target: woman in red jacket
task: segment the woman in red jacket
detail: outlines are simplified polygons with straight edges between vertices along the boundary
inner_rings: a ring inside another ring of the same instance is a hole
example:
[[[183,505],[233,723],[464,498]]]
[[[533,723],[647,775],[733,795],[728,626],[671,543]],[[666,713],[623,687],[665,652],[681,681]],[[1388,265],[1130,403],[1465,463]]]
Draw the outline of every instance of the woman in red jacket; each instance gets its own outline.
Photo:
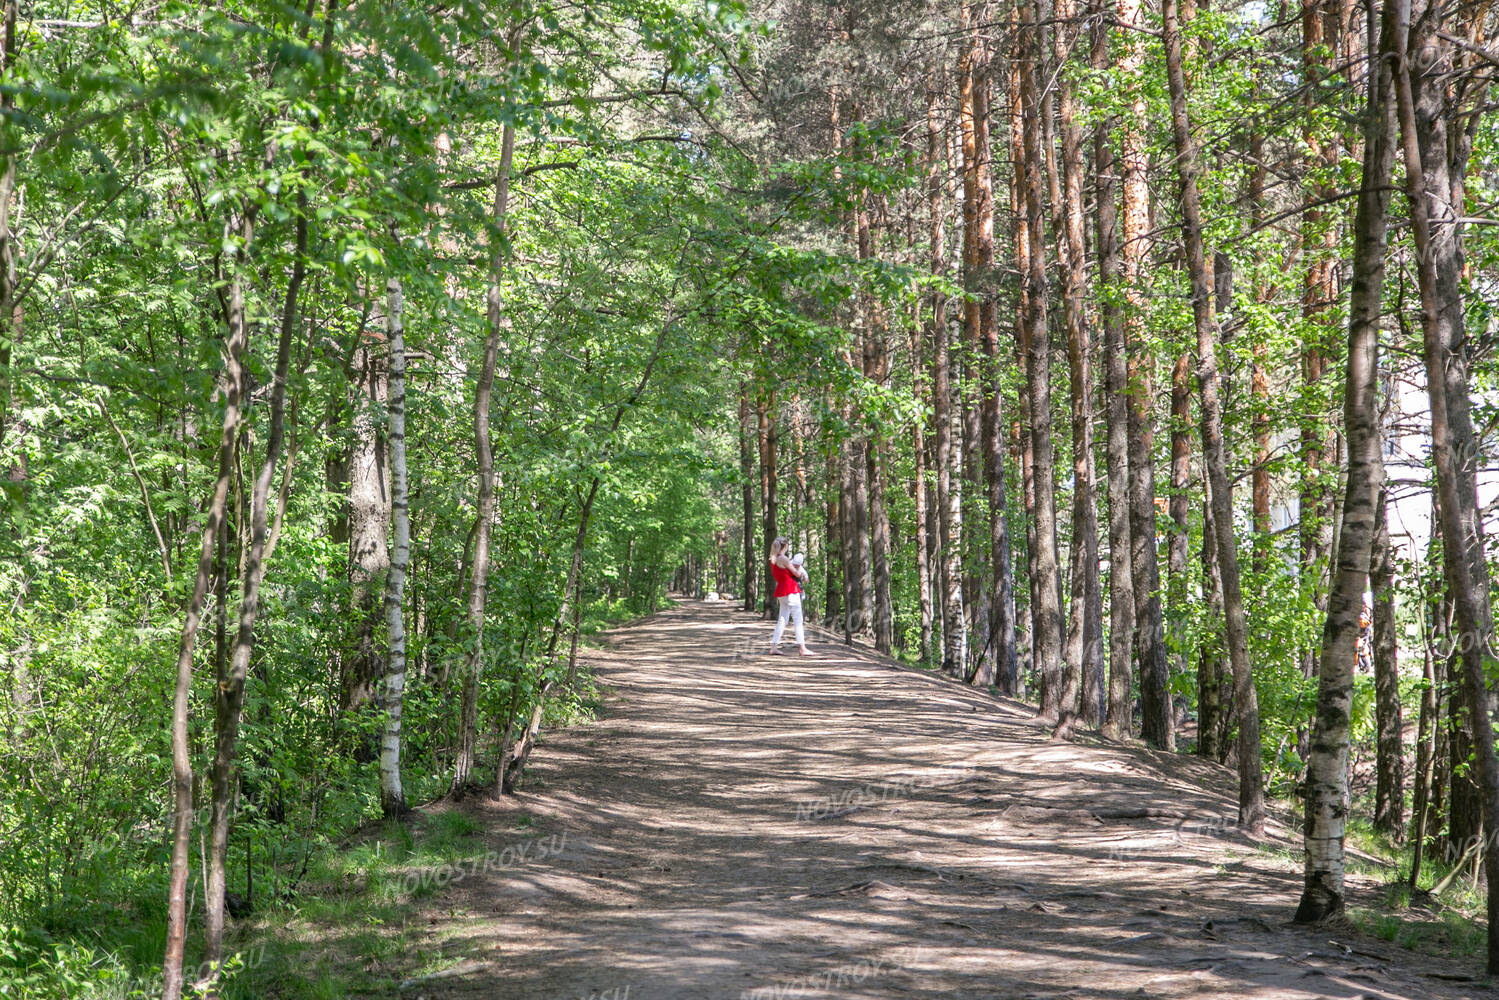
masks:
[[[800,583],[806,579],[806,572],[802,567],[793,565],[788,557],[789,541],[784,535],[775,539],[772,545],[770,557],[770,571],[776,585],[773,595],[777,598],[779,606],[778,620],[773,635],[770,653],[781,656],[779,645],[789,617],[794,624],[796,641],[801,655],[812,656],[806,646],[801,602],[802,594]]]

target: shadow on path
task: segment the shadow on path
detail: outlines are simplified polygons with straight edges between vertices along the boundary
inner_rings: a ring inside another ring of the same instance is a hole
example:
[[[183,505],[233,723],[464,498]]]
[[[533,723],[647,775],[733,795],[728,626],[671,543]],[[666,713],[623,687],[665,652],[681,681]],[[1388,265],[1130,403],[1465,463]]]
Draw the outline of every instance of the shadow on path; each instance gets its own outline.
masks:
[[[612,695],[599,721],[550,735],[534,760],[530,786],[512,801],[473,807],[496,830],[528,815],[538,832],[567,836],[561,854],[481,874],[449,887],[428,904],[432,945],[462,963],[446,974],[406,984],[401,996],[498,1000],[736,1000],[741,997],[1208,998],[1448,998],[1493,996],[1486,986],[1436,977],[1476,975],[1340,929],[1288,927],[1300,884],[1299,871],[1236,834],[1233,776],[1221,767],[1094,739],[1054,744],[1020,706],[821,638],[814,659],[764,656],[770,625],[724,604],[685,603],[608,635],[608,647],[584,657]]]

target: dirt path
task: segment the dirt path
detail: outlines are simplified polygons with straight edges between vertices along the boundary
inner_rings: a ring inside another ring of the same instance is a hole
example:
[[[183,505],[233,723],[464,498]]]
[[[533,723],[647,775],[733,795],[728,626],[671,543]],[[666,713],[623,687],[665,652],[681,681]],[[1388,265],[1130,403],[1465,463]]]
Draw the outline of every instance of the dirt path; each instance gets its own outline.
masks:
[[[1445,966],[1348,930],[1288,928],[1300,880],[1283,858],[1257,850],[1233,832],[1233,784],[1227,771],[1191,760],[1095,742],[1052,744],[1019,703],[1006,703],[822,638],[813,660],[763,655],[769,626],[723,604],[687,603],[609,635],[609,649],[588,657],[612,698],[599,722],[552,735],[536,754],[529,789],[514,802],[479,807],[490,833],[491,862],[429,901],[431,946],[463,962],[445,975],[403,984],[402,998],[514,1000],[738,1000],[745,997],[1199,998],[1446,998],[1494,996],[1472,966]],[[516,833],[520,814],[531,817],[533,834]]]

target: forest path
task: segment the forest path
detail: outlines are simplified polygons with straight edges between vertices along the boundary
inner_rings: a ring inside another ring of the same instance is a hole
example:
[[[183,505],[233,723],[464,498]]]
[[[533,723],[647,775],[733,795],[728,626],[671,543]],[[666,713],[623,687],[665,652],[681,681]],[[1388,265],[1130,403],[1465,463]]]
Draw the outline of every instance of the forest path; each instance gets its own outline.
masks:
[[[527,789],[513,800],[471,807],[483,818],[493,861],[426,900],[429,945],[460,963],[443,974],[403,983],[402,998],[513,1000],[739,1000],[746,997],[1201,998],[1445,998],[1493,996],[1471,963],[1457,969],[1345,929],[1288,927],[1301,880],[1286,856],[1258,850],[1232,830],[1235,806],[1230,772],[1201,762],[1093,740],[1053,744],[1026,709],[813,634],[815,659],[767,656],[769,624],[723,603],[686,602],[608,635],[607,648],[585,656],[610,695],[599,721],[551,734],[534,759]]]

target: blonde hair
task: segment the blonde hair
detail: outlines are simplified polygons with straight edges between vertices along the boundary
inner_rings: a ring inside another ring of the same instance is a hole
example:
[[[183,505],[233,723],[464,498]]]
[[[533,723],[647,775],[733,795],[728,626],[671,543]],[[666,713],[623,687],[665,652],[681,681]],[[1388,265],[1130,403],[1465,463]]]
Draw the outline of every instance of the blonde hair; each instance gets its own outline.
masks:
[[[771,552],[771,557],[773,558],[785,552],[790,545],[788,536],[781,535],[776,537],[772,543]]]

